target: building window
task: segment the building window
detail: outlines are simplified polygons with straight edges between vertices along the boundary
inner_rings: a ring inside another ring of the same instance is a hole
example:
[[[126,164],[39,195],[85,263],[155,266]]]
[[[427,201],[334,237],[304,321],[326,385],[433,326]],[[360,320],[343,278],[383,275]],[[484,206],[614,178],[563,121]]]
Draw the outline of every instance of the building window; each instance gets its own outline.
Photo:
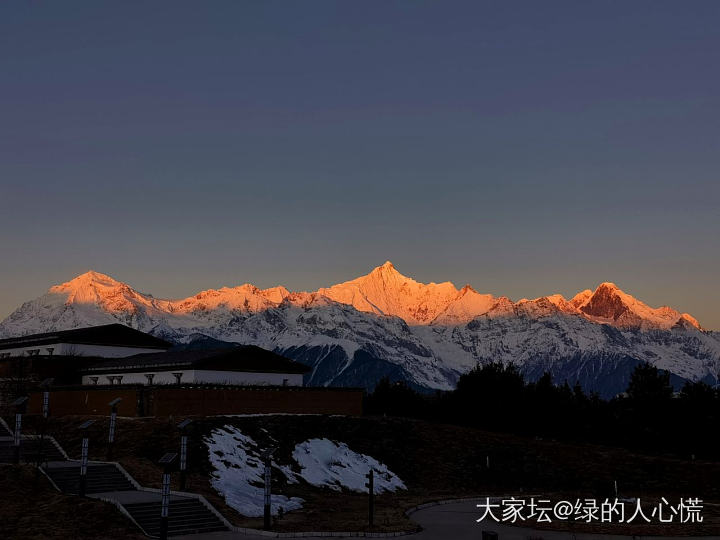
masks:
[[[117,381],[117,383],[118,385],[123,383],[122,382],[123,376],[117,376],[115,377]]]
[[[97,385],[99,380],[99,377],[97,376],[92,376],[88,378],[92,381],[92,382],[93,385]]]
[[[113,376],[108,376],[106,377],[108,380],[110,385],[114,385],[115,379],[115,377]]]
[[[284,386],[288,386],[289,384],[289,379],[285,378],[284,378],[282,382],[283,387]]]
[[[172,373],[176,380],[176,384],[180,384],[183,373],[182,372],[178,372],[176,373]]]
[[[0,358],[9,358],[11,355],[11,353],[0,353]]]
[[[151,373],[149,374],[145,374],[146,380],[147,378],[147,383],[148,385],[152,385],[155,374]]]
[[[54,347],[48,347],[50,348],[46,348],[47,354],[50,356],[52,356],[54,351]]]
[[[26,351],[28,356],[35,356],[39,355],[40,349],[31,349],[33,350],[28,350]]]

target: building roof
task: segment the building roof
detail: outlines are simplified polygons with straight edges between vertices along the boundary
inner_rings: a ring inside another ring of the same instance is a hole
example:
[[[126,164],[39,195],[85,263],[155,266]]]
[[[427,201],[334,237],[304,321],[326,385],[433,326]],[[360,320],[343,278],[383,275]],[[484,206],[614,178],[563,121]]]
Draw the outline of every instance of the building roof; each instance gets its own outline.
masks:
[[[55,343],[61,343],[95,345],[147,348],[167,349],[172,346],[169,342],[121,324],[110,324],[105,325],[30,335],[4,339],[0,340],[0,350],[24,347],[40,346]]]
[[[224,371],[269,373],[288,373],[303,374],[311,370],[309,367],[262,348],[248,345],[226,349],[173,351],[158,353],[149,353],[98,362],[81,370],[85,374],[97,374],[123,372],[167,371],[179,369],[202,369]]]
[[[105,359],[89,356],[41,355],[36,356],[16,356],[0,359],[0,379],[4,377],[15,378],[27,378],[39,381],[49,378],[54,378],[54,385],[79,384],[81,380],[80,370]]]

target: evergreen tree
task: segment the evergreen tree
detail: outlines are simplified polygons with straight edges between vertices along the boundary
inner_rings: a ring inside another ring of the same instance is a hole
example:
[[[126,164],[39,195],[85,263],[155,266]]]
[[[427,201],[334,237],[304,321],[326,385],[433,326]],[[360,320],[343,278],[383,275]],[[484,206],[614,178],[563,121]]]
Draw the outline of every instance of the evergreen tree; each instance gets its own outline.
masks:
[[[662,371],[648,363],[644,363],[637,366],[633,372],[627,390],[629,397],[637,403],[646,404],[655,404],[669,400],[673,394],[673,389],[670,383],[670,376],[668,372]]]

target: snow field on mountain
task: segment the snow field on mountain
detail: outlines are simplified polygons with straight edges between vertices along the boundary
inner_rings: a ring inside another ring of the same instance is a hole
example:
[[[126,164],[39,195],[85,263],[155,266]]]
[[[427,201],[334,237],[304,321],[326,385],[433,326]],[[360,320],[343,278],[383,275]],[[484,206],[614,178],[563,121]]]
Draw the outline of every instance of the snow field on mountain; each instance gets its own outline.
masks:
[[[585,378],[586,391],[606,386],[608,398],[625,389],[626,381],[608,364],[646,361],[686,379],[715,381],[720,368],[720,333],[704,331],[692,317],[667,307],[652,308],[606,281],[593,290],[583,290],[568,301],[558,294],[515,302],[504,296],[481,294],[468,286],[459,290],[450,282],[424,284],[402,275],[388,261],[364,276],[314,292],[290,292],[281,286],[263,290],[250,285],[204,291],[181,300],[162,300],[140,292],[108,276],[91,271],[50,289],[48,293],[21,306],[0,324],[0,338],[119,322],[178,344],[205,337],[266,348],[311,365],[310,384],[373,387],[382,376],[401,379],[421,388],[451,390],[460,376],[479,364],[490,362],[516,363],[522,372],[537,374],[547,369],[572,383],[582,377],[579,371],[601,373],[597,379]],[[577,359],[583,357],[587,363],[580,367]]]
[[[190,328],[211,328],[220,333],[229,320],[277,311],[293,311],[293,317],[302,327],[303,311],[316,308],[312,323],[319,329],[336,327],[340,324],[354,322],[351,312],[378,315],[380,319],[398,318],[410,326],[457,326],[466,324],[482,316],[487,318],[528,317],[536,318],[564,314],[621,328],[670,329],[680,323],[701,329],[694,318],[668,307],[652,308],[608,282],[601,283],[594,292],[585,289],[569,301],[557,294],[514,302],[506,297],[478,293],[468,285],[459,290],[450,282],[423,284],[403,275],[388,261],[364,276],[312,292],[291,292],[281,286],[262,290],[250,284],[206,290],[184,299],[165,300],[141,293],[109,276],[91,270],[63,284],[52,286],[45,295],[23,305],[0,324],[0,336],[21,335],[34,332],[66,329],[76,324],[90,323],[99,324],[120,320],[138,329],[149,330],[160,324],[184,332]],[[352,311],[332,308],[335,306],[352,307]],[[272,317],[264,321],[272,326]]]

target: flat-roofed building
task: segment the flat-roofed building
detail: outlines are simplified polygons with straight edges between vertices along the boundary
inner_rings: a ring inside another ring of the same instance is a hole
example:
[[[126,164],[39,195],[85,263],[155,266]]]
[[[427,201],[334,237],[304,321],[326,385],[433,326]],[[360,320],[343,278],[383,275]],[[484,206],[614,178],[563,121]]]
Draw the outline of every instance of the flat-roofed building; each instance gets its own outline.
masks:
[[[82,385],[150,385],[201,384],[251,386],[303,386],[303,377],[311,368],[267,350],[254,346],[240,346],[226,349],[172,351],[150,354],[142,354],[124,358],[97,362],[81,370]]]
[[[145,353],[154,353],[168,350],[172,345],[164,340],[120,324],[105,325],[1,339],[0,344],[0,359],[5,358],[24,356],[75,356],[112,358],[125,357]]]

